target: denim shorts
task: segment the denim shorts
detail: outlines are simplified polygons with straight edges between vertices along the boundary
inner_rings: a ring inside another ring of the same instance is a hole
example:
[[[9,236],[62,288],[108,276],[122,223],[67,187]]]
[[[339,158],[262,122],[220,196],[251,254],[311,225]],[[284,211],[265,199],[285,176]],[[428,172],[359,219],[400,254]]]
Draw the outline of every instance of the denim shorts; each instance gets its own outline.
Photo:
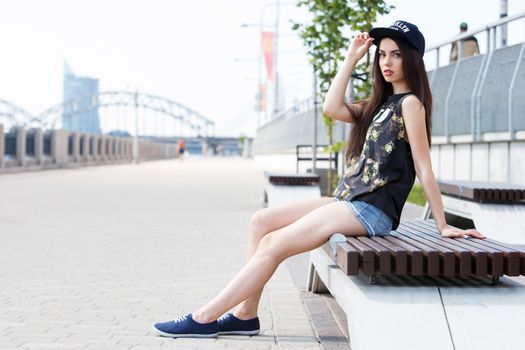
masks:
[[[353,200],[354,201],[349,201],[343,200],[353,212],[356,217],[365,228],[370,237],[377,236],[381,237],[388,236],[391,231],[393,223],[393,218],[389,215],[385,213],[380,209],[363,201]],[[337,198],[336,201],[340,201]]]

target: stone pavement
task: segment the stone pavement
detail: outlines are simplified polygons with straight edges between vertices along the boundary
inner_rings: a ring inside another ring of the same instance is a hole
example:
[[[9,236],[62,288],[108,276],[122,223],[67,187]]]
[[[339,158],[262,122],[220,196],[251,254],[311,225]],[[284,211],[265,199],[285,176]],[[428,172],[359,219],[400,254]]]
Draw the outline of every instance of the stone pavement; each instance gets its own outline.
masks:
[[[168,320],[192,311],[218,293],[244,264],[248,224],[251,214],[261,206],[264,180],[261,170],[250,160],[193,157],[185,162],[163,161],[132,165],[108,166],[4,175],[0,176],[0,324],[0,349],[114,349],[347,349],[344,326],[326,314],[327,310],[338,314],[329,296],[307,295],[291,274],[307,276],[303,266],[292,263],[305,260],[304,256],[280,266],[265,290],[260,307],[262,334],[256,337],[224,336],[214,339],[173,339],[156,336],[151,327],[154,322]]]

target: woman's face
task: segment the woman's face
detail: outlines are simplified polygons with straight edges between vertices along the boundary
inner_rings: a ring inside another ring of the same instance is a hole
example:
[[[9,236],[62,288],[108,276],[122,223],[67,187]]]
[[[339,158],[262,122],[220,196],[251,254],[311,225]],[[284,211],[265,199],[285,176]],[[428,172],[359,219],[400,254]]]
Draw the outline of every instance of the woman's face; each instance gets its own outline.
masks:
[[[396,42],[389,38],[385,38],[381,40],[379,47],[379,66],[381,70],[383,76],[386,81],[390,83],[395,83],[404,80],[404,75],[402,65],[402,57],[401,52]]]

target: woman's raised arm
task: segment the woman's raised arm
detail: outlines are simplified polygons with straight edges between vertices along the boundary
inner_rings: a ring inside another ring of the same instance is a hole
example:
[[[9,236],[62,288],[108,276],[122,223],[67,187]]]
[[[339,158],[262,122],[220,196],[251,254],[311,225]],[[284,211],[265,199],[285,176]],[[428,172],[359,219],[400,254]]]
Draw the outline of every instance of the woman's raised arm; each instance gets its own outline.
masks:
[[[334,119],[349,123],[356,123],[356,117],[359,113],[363,105],[355,104],[347,105],[344,101],[345,92],[352,73],[359,60],[365,55],[372,44],[374,40],[366,33],[359,33],[352,41],[345,59],[340,69],[331,83],[323,104],[323,113]]]

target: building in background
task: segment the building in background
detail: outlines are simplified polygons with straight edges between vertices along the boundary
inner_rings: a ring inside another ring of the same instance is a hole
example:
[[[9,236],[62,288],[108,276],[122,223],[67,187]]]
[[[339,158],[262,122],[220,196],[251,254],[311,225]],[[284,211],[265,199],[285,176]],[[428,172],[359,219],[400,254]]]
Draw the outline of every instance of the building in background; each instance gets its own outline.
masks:
[[[62,125],[65,130],[83,132],[94,134],[101,134],[99,115],[98,112],[98,101],[99,83],[98,79],[87,77],[76,76],[66,62],[64,62],[64,92],[63,96],[64,104],[64,109],[62,117]]]

